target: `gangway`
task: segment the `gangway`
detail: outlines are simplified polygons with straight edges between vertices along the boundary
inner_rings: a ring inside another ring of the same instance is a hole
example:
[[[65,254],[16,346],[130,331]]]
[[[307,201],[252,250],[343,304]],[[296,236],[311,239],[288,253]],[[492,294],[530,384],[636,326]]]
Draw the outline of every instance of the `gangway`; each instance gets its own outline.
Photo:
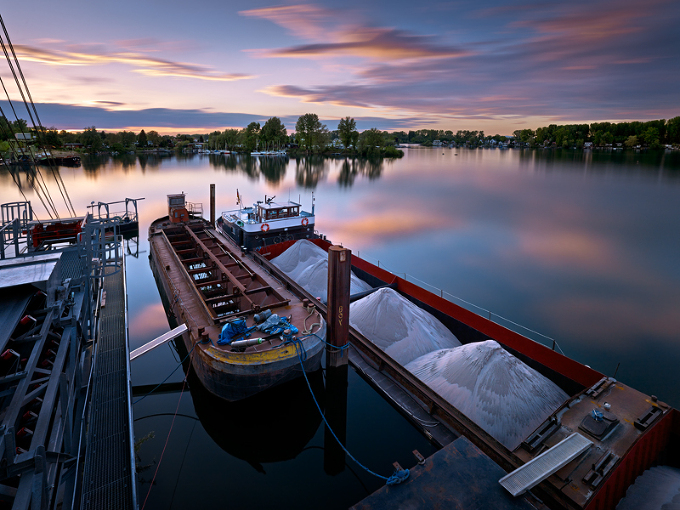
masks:
[[[532,488],[552,474],[553,474],[590,448],[593,443],[579,433],[573,433],[548,450],[528,462],[499,480],[500,484],[514,496],[520,495]]]

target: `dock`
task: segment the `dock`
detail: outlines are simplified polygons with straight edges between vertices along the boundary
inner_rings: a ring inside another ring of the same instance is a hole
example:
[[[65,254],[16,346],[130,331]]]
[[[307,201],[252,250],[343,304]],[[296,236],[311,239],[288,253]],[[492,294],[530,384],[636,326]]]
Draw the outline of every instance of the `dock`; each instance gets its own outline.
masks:
[[[127,310],[124,264],[123,268],[115,272],[111,269],[104,279],[105,304],[100,308],[99,334],[92,372],[92,393],[83,480],[82,508],[95,510],[107,507],[125,510],[137,508],[135,483],[134,442],[131,396]]]
[[[0,263],[0,319],[4,325],[0,337],[0,506],[13,509],[82,508],[137,508],[130,394],[130,378],[124,258],[119,243],[106,236],[111,223],[96,220],[87,224],[77,242],[66,241],[48,250],[35,250],[25,226],[16,215],[3,224],[3,242],[13,249],[2,252]],[[13,210],[22,211],[16,204],[12,204]]]

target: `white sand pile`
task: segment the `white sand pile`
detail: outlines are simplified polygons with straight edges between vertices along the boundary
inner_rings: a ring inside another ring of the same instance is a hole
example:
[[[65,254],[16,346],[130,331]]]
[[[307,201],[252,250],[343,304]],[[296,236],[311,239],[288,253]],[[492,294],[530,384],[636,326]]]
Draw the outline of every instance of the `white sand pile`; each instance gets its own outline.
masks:
[[[319,297],[326,303],[328,290],[328,253],[308,240],[299,240],[280,255],[270,260],[299,285],[315,297]],[[370,285],[361,280],[352,273],[350,284],[350,295],[371,289]]]
[[[455,336],[435,317],[415,305],[395,291],[389,288],[383,288],[350,304],[350,324],[400,364],[404,365],[421,356],[435,350],[450,348],[462,345]]]
[[[482,342],[470,343],[458,348],[439,350],[423,356],[409,363],[406,368],[478,425],[512,451],[551,414],[570,397],[551,381],[509,353],[493,340]]]
[[[680,469],[668,466],[656,466],[646,471],[635,480],[634,484],[629,487],[624,498],[616,505],[616,510],[680,510]]]

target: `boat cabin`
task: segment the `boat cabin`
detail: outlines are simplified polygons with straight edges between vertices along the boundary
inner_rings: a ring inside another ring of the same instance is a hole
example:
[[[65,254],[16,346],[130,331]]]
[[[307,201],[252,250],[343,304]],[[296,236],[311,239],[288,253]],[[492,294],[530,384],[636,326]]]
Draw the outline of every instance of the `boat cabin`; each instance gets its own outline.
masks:
[[[257,204],[257,214],[259,222],[264,222],[277,219],[296,217],[300,215],[300,204],[289,201],[284,204],[277,203],[272,201]]]
[[[177,194],[167,195],[168,201],[168,217],[172,223],[178,223],[187,222],[189,219],[189,214],[186,207],[185,194]]]
[[[314,204],[311,212],[302,211],[301,204],[289,200],[285,202],[275,202],[273,197],[265,197],[264,201],[259,201],[251,207],[242,207],[237,210],[223,212],[221,217],[217,221],[217,228],[230,237],[240,246],[250,249],[255,249],[265,245],[291,239],[308,239],[316,237],[314,230]]]

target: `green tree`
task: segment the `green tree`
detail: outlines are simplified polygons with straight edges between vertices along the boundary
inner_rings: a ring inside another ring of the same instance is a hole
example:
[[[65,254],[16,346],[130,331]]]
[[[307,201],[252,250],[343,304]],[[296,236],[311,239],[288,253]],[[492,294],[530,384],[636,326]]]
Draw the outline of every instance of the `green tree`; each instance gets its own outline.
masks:
[[[645,130],[642,136],[643,141],[651,148],[658,148],[660,136],[659,135],[659,130],[655,127],[650,127]]]
[[[329,133],[327,127],[319,121],[318,115],[309,113],[299,117],[296,126],[296,137],[298,144],[306,150],[315,150],[322,151],[328,142],[329,138]]]
[[[260,124],[257,122],[251,122],[246,128],[244,132],[243,140],[243,144],[246,151],[250,152],[254,151],[257,147],[259,138],[260,130]]]
[[[265,146],[269,146],[270,144],[273,146],[279,146],[285,144],[287,140],[287,131],[284,125],[278,117],[272,117],[265,122],[260,132],[260,138]]]
[[[384,133],[376,128],[372,128],[362,132],[359,137],[358,149],[361,154],[369,156],[380,154],[382,148],[387,145],[385,138]]]
[[[146,148],[148,145],[148,141],[147,136],[144,130],[142,129],[138,136],[138,146],[141,148]]]
[[[356,132],[356,123],[354,119],[350,117],[347,117],[340,120],[338,126],[338,131],[339,137],[346,150],[352,145],[353,133]]]
[[[153,130],[147,133],[147,140],[152,142],[153,146],[158,146],[160,142],[161,138],[161,137],[157,131]]]
[[[631,148],[637,146],[638,144],[638,140],[637,136],[633,135],[628,137],[625,143],[626,146]]]
[[[81,136],[81,142],[85,148],[89,149],[90,152],[96,152],[100,150],[102,146],[102,139],[97,131],[95,126],[85,128]]]
[[[680,144],[680,116],[668,120],[666,129],[667,139],[668,143],[675,144]]]

